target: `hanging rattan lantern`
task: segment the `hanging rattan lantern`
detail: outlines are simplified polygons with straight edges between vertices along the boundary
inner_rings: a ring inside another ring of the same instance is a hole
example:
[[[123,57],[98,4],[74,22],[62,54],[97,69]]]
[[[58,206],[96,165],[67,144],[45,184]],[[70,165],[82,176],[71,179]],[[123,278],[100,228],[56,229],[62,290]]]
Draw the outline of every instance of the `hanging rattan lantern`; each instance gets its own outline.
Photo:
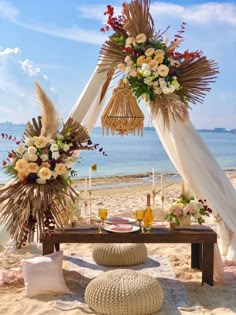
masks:
[[[108,135],[110,129],[113,136],[116,132],[121,135],[132,133],[135,135],[136,131],[138,135],[143,135],[143,131],[144,115],[139,107],[136,99],[128,85],[124,80],[120,80],[117,87],[114,89],[113,94],[109,102],[102,115],[101,119],[102,123],[103,133]]]

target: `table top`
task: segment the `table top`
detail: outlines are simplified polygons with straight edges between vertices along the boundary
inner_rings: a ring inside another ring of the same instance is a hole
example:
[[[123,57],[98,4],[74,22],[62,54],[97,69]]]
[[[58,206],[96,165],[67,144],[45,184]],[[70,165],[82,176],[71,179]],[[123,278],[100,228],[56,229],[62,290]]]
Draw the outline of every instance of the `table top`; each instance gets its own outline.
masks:
[[[116,233],[103,230],[100,234],[97,228],[89,229],[82,229],[74,228],[63,230],[56,230],[51,236],[47,235],[42,235],[40,241],[46,243],[130,243],[173,243],[217,243],[217,233],[210,228],[206,226],[202,226],[198,228],[191,228],[171,229],[163,227],[159,228],[152,228],[150,232],[141,233],[141,231],[134,232],[130,233]]]

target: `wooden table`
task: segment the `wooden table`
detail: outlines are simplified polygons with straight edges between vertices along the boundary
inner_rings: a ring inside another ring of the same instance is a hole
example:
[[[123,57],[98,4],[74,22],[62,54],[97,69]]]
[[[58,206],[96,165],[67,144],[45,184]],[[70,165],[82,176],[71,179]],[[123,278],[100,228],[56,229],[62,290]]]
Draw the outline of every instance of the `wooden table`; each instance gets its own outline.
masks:
[[[74,228],[61,231],[56,230],[54,234],[50,236],[46,235],[42,235],[40,239],[42,246],[43,255],[49,254],[54,252],[54,248],[59,251],[61,243],[168,243],[191,243],[191,267],[200,269],[202,272],[202,284],[206,283],[212,286],[213,284],[213,272],[214,250],[214,243],[217,243],[217,234],[211,229],[205,226],[201,226],[201,229],[179,229],[171,230],[167,228],[154,228],[148,233],[135,232],[131,233],[114,233],[103,230],[101,234],[99,234],[97,229],[80,230]]]

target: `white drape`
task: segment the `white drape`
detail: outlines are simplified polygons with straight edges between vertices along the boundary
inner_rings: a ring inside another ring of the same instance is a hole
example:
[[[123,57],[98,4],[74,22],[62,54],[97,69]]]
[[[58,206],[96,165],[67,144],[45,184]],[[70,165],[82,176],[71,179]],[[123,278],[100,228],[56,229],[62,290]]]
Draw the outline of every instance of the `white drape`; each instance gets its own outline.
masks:
[[[231,258],[236,259],[235,248],[229,247],[234,245],[229,243],[234,240],[234,235],[230,232],[229,227],[232,231],[236,231],[236,192],[229,180],[225,175],[221,168],[192,124],[188,118],[185,122],[176,121],[170,116],[170,128],[165,127],[161,112],[156,116],[152,117],[153,123],[162,144],[175,167],[185,182],[187,182],[196,196],[202,199],[206,199],[209,206],[211,208],[220,216],[227,225],[221,227],[225,229],[221,240],[228,249],[224,248],[224,251],[230,251]]]
[[[87,128],[89,134],[94,126],[99,115],[103,107],[107,92],[108,88],[102,98],[101,96],[104,84],[107,79],[107,71],[100,72],[100,64],[96,68],[89,81],[85,87],[82,93],[78,99],[68,117],[70,117],[79,122]]]

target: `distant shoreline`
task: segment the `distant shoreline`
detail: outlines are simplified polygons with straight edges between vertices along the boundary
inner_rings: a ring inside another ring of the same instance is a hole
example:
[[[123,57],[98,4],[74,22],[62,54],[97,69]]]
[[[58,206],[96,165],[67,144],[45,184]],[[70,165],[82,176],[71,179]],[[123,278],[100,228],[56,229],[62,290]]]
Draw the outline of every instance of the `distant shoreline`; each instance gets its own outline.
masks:
[[[229,130],[223,127],[215,127],[212,129],[205,128],[197,129],[198,132],[204,132],[221,133],[231,133],[236,134],[236,129],[231,129]],[[0,122],[0,127],[19,126],[23,127],[26,125],[24,124],[19,124],[6,121],[8,122]],[[143,128],[147,130],[150,129],[156,129],[153,127],[145,127]],[[100,129],[103,127],[97,126],[95,126],[94,129]]]

